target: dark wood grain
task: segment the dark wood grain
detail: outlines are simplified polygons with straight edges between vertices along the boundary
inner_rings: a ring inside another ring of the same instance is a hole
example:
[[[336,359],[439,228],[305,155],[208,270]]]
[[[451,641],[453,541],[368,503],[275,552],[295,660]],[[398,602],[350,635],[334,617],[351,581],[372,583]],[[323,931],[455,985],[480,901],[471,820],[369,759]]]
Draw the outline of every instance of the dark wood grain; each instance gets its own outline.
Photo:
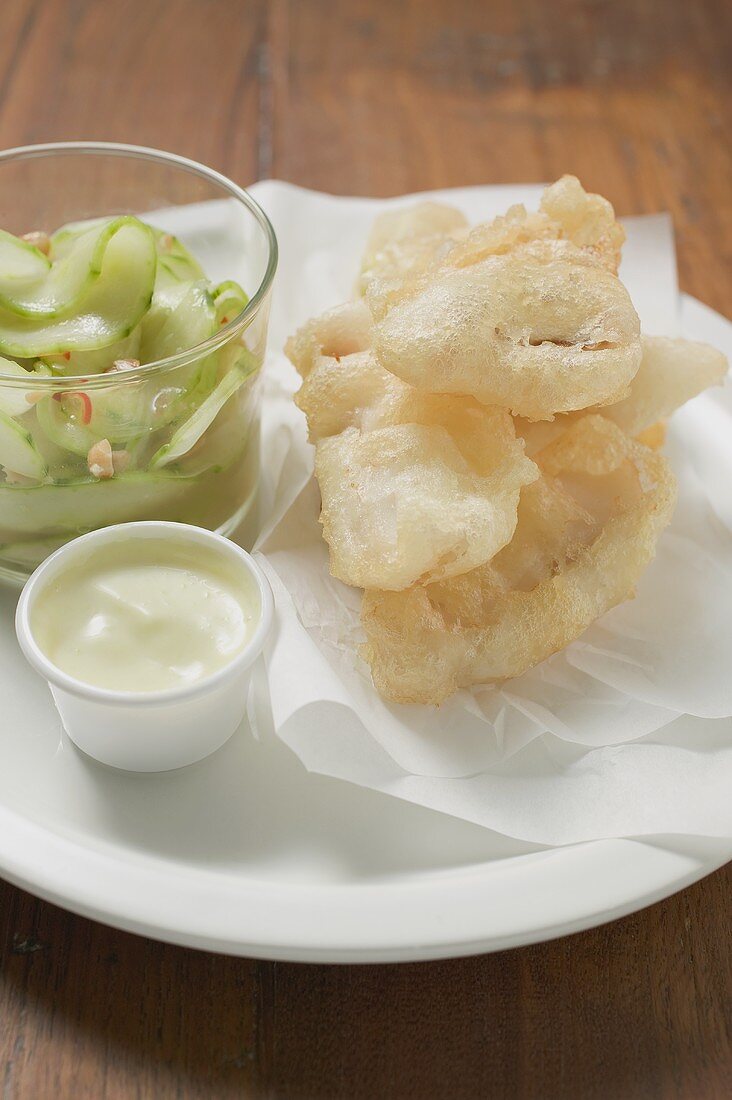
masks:
[[[725,1],[642,0],[480,3],[475,0],[387,2],[188,0],[3,0],[0,42],[0,146],[65,138],[104,138],[157,145],[202,159],[244,183],[271,175],[334,192],[381,194],[456,184],[544,180],[569,170],[609,196],[622,214],[671,209],[677,229],[681,283],[685,289],[727,313],[732,295],[732,8]],[[672,899],[610,926],[549,944],[483,958],[407,967],[312,967],[233,960],[161,945],[94,925],[0,883],[0,1094],[1,1100],[272,1097],[293,1098],[494,1098],[514,1100],[727,1100],[732,1094],[732,871],[728,868]]]
[[[161,945],[82,920],[0,883],[0,1095],[5,1100],[136,1098],[208,1100],[221,1097],[352,1098],[356,1100],[484,1100],[727,1100],[732,1093],[732,924],[729,905],[732,867],[675,897],[621,921],[548,944],[488,956],[432,964],[356,967],[255,963]]]
[[[332,1],[270,4],[271,72],[274,110],[273,173],[314,188],[338,192],[384,195],[452,185],[548,180],[572,171],[590,188],[605,193],[623,214],[671,210],[677,228],[682,287],[720,310],[728,309],[732,274],[732,114],[730,110],[732,6],[723,0],[690,4],[660,0],[601,0],[547,4],[540,0],[484,4],[477,2],[333,3]]]

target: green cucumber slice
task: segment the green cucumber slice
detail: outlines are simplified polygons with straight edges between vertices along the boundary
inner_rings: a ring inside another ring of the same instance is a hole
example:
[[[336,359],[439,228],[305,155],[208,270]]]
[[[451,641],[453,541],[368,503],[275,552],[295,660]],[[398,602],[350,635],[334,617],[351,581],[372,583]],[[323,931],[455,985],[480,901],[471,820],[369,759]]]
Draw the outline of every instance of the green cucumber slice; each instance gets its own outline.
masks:
[[[32,435],[35,448],[41,456],[48,470],[47,481],[66,481],[71,478],[88,475],[85,452],[82,457],[55,443],[42,428],[37,418],[37,411],[38,405],[35,405],[35,414],[23,419],[23,424]],[[2,508],[0,505],[0,530],[3,524]]]
[[[7,375],[28,381],[28,389],[7,385],[0,381],[0,411],[7,416],[14,418],[30,412],[33,403],[28,401],[27,395],[32,392],[32,384],[35,377],[52,375],[50,369],[43,364],[38,363],[33,371],[27,369],[14,361],[0,357],[0,374]]]
[[[70,536],[95,528],[133,519],[162,517],[165,513],[171,518],[182,518],[186,499],[197,484],[197,478],[140,472],[134,472],[107,480],[85,479],[76,478],[68,482],[30,486],[0,485],[0,530],[7,542],[24,541],[24,536],[32,538],[36,533],[48,537],[55,533],[66,533]]]
[[[92,434],[87,426],[73,416],[66,413],[62,402],[55,401],[52,396],[41,399],[36,406],[36,415],[40,429],[51,442],[64,450],[85,458],[90,448],[100,437]]]
[[[244,396],[241,401],[231,401],[222,409],[208,429],[201,443],[179,458],[174,465],[167,468],[181,475],[204,474],[208,472],[225,469],[246,449],[258,450],[259,431],[256,419],[259,402]]]
[[[28,242],[11,234],[4,230],[0,230],[0,294],[17,289],[18,285],[42,279],[48,272],[51,266],[50,259]]]
[[[55,262],[63,258],[71,249],[80,236],[91,229],[98,227],[109,221],[109,217],[99,217],[66,223],[51,236],[50,260]]]
[[[238,342],[231,341],[216,352],[208,356],[202,364],[196,385],[196,393],[202,397],[208,394],[216,383],[218,377],[222,377],[241,356],[242,348]],[[215,313],[214,330],[217,331],[224,325],[235,319],[243,310],[248,302],[248,297],[237,283],[231,280],[217,285],[212,292]]]
[[[184,283],[162,276],[158,268],[151,304],[141,323],[141,347],[147,349],[153,345],[159,332],[171,314],[178,306],[190,287],[190,283]],[[150,363],[150,357],[146,356],[145,361]]]
[[[250,353],[237,341],[232,340],[210,355],[203,361],[196,385],[196,395],[204,397],[213,389],[218,378],[222,377],[240,359]],[[248,297],[239,285],[233,281],[226,281],[213,288],[212,292],[215,314],[214,331],[216,331],[239,315],[248,302]]]
[[[8,471],[40,482],[47,476],[47,467],[42,457],[36,448],[30,432],[4,413],[0,411],[0,464]]]
[[[0,307],[0,352],[13,356],[26,357],[52,355],[70,350],[90,350],[102,348],[130,334],[148,309],[151,301],[157,263],[154,239],[150,230],[135,218],[114,219],[115,228],[104,248],[101,272],[92,281],[78,313],[49,318],[20,317]]]
[[[52,443],[66,451],[85,458],[94,443],[105,438],[112,444],[123,444],[163,425],[175,416],[176,409],[171,412],[166,408],[165,415],[155,416],[148,405],[149,393],[132,383],[106,393],[91,391],[82,395],[92,413],[86,424],[81,418],[73,400],[75,395],[69,394],[67,400],[56,400],[52,397],[43,398],[36,406],[38,425]]]
[[[169,443],[160,448],[150,461],[150,469],[159,469],[188,453],[209,427],[225,404],[249,377],[257,371],[258,365],[254,357],[248,352],[246,358],[232,368],[220,381],[215,388],[198,407],[187,421],[176,430]]]
[[[158,259],[153,296],[150,308],[143,320],[143,342],[147,348],[152,345],[162,327],[187,293],[192,282],[206,278],[198,262],[176,238],[171,238],[172,244],[169,251],[161,249],[161,242],[167,235],[161,230],[152,228],[158,250]],[[152,362],[152,355],[146,354],[145,361]]]
[[[248,296],[238,284],[232,280],[228,280],[219,284],[214,288],[213,293],[217,322],[219,326],[233,321],[245,308],[249,300]]]
[[[158,262],[159,278],[167,278],[179,282],[187,282],[205,278],[205,274],[199,262],[178,238],[156,227],[151,227],[156,240],[156,244],[158,251]]]
[[[144,362],[150,362],[165,358],[190,349],[205,341],[216,332],[216,314],[213,299],[206,283],[201,280],[187,285],[185,292],[167,316],[152,338],[148,329],[144,325],[141,349],[141,355]]]
[[[102,272],[107,249],[117,233],[124,228],[131,228],[139,234],[147,231],[143,224],[131,217],[120,217],[104,222],[80,234],[72,243],[67,253],[50,267],[42,278],[30,283],[25,282],[18,288],[6,289],[0,278],[0,305],[21,316],[51,318],[67,313],[79,303]]]
[[[66,452],[85,458],[94,443],[105,438],[115,445],[128,446],[158,431],[189,411],[192,396],[190,390],[181,385],[154,385],[147,379],[123,381],[123,376],[111,374],[109,387],[91,387],[86,390],[73,391],[57,398],[51,396],[41,399],[35,407],[39,430],[52,444]]]
[[[105,347],[93,350],[70,350],[62,355],[45,356],[44,360],[51,368],[54,373],[60,375],[93,375],[102,373],[110,369],[116,360],[140,359],[141,328],[138,324],[130,334]]]

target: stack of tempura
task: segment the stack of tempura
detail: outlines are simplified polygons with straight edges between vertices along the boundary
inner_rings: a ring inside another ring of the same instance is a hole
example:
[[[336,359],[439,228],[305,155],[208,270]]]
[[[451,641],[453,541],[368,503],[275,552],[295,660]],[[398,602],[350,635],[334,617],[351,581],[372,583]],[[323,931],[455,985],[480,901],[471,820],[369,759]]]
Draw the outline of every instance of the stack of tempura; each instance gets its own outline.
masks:
[[[383,214],[374,224],[363,260],[356,299],[311,320],[288,341],[286,352],[304,380],[295,400],[306,416],[322,501],[321,519],[333,576],[363,590],[362,621],[367,640],[362,649],[378,692],[393,702],[438,704],[459,688],[513,678],[565,646],[609,609],[630,596],[673,512],[676,481],[662,453],[666,420],[678,406],[724,378],[725,356],[703,343],[641,335],[638,315],[617,274],[624,234],[607,199],[585,192],[576,178],[567,175],[545,190],[537,213],[513,206],[505,216],[471,228],[457,209],[429,202]]]

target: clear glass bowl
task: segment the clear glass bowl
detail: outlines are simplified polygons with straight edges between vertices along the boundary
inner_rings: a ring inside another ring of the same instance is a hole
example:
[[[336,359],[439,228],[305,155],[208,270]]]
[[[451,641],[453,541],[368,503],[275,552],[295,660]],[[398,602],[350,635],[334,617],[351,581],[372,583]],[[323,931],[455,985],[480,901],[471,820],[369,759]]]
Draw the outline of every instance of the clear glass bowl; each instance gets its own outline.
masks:
[[[115,523],[149,519],[182,521],[229,534],[249,516],[248,531],[254,534],[259,465],[260,368],[264,358],[272,283],[277,263],[277,241],[266,215],[247,193],[215,171],[179,156],[133,146],[82,142],[30,146],[0,153],[0,206],[4,228],[17,235],[35,230],[53,231],[69,221],[130,213],[173,235],[189,248],[212,281],[237,280],[250,299],[239,315],[223,319],[218,333],[187,351],[133,369],[106,374],[22,378],[0,371],[0,409],[22,407],[16,422],[37,441],[43,463],[35,477],[19,476],[3,460],[3,442],[0,430],[0,576],[21,580],[55,548],[81,533]],[[90,447],[106,438],[115,452],[115,476],[101,479],[91,472]],[[216,378],[217,400],[207,403],[212,374]],[[198,383],[208,373],[209,385]]]

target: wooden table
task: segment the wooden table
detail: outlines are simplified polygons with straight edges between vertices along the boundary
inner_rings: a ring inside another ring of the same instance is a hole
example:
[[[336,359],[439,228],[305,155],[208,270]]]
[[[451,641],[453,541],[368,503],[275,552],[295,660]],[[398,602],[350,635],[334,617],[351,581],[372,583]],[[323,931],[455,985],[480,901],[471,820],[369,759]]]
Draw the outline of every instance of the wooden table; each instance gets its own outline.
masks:
[[[671,209],[676,223],[682,287],[727,313],[732,291],[731,7],[728,3],[639,0],[543,2],[282,0],[243,3],[233,0],[3,0],[0,42],[0,146],[65,138],[112,139],[164,147],[205,161],[244,183],[271,175],[329,191],[381,195],[448,185],[548,180],[568,171],[609,196],[623,214]],[[4,1100],[232,1097],[513,1098],[520,1100],[727,1100],[732,1095],[730,873],[730,867],[670,900],[607,927],[545,945],[456,962],[390,967],[299,966],[235,960],[166,946],[92,924],[0,884],[0,1097]]]

